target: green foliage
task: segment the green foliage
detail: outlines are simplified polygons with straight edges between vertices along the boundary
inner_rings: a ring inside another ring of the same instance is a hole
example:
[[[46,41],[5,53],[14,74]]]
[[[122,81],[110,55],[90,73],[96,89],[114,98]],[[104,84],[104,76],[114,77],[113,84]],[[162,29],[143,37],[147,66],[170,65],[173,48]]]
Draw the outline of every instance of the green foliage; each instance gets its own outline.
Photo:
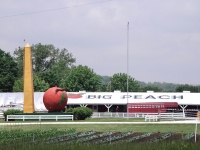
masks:
[[[138,85],[139,84],[141,88],[148,87],[157,87],[157,88],[162,90],[164,92],[175,92],[176,88],[181,84],[168,83],[164,82],[160,83],[162,82],[150,82],[146,83],[144,82],[138,81]]]
[[[117,73],[119,74],[115,74],[110,78],[111,86],[110,84],[111,88],[111,91],[118,90],[120,90],[122,92],[126,92],[127,90],[127,74],[123,73]],[[128,77],[128,91],[131,92],[139,92],[140,90],[140,88],[138,82],[134,80],[135,79],[129,76]]]
[[[24,111],[17,109],[9,109],[3,112],[5,113],[3,114],[6,122],[7,119],[7,115],[13,115],[17,113],[22,113]]]
[[[108,76],[100,76],[102,79],[102,84],[105,84],[109,82],[110,81],[110,77]]]
[[[50,87],[59,86],[60,82],[60,78],[58,74],[56,72],[55,73],[53,69],[43,72],[39,73],[39,77],[49,84]]]
[[[111,89],[107,86],[110,86],[108,85],[110,82],[110,77],[108,76],[99,76],[102,80],[100,87],[98,91],[103,92],[111,91],[109,90]]]
[[[67,107],[66,112],[73,113],[73,108],[71,107],[69,108],[68,109]]]
[[[150,143],[140,142],[132,142],[128,143],[123,141],[111,141],[111,143],[108,141],[107,143],[101,144],[92,144],[87,142],[79,143],[74,142],[72,143],[64,142],[52,143],[54,142],[50,143],[47,144],[42,142],[37,144],[18,142],[19,143],[14,143],[11,145],[6,145],[6,148],[10,150],[57,150],[63,149],[66,150],[198,150],[199,148],[199,142],[196,143],[187,141],[181,142],[183,141],[173,141],[165,142],[167,141],[161,142]],[[110,139],[107,136],[108,140]]]
[[[13,87],[13,92],[23,92],[23,78],[15,80]]]
[[[141,81],[137,81],[141,89],[141,91],[147,92],[145,91],[150,90],[151,90],[151,89],[157,92],[175,92],[177,87],[181,86],[179,85],[181,84],[168,83],[164,82],[160,83],[162,82],[150,82],[146,83]],[[110,91],[110,77],[106,76],[99,76],[102,77],[102,84],[100,88],[101,89],[99,90],[103,92]]]
[[[111,90],[110,87],[111,86],[107,83],[108,84],[104,84],[102,83],[99,90],[101,92],[107,92]]]
[[[17,64],[13,61],[15,60],[11,57],[10,53],[6,53],[2,50],[0,48],[0,92],[12,92],[14,83],[15,81],[16,76],[17,78],[17,70],[18,72]]]
[[[184,85],[179,85],[176,89],[175,91],[177,92],[190,91],[192,93],[198,93],[200,89],[200,87],[199,86],[195,86],[186,84]]]
[[[68,52],[68,50],[64,48],[65,49],[60,49],[56,48],[52,45],[51,44],[47,45],[42,45],[40,42],[39,44],[33,45],[31,46],[32,54],[33,73],[35,74],[39,74],[50,70],[54,67],[56,67],[59,73],[60,81],[63,76],[64,76],[63,71],[64,73],[65,68],[70,68],[76,60],[77,59],[73,58],[72,54]],[[14,58],[19,68],[18,72],[18,76],[21,78],[23,75],[23,48],[20,48],[20,47],[14,51]],[[50,78],[52,79],[48,79],[48,80],[52,80],[55,78]],[[58,80],[56,77],[56,81]]]
[[[49,84],[47,83],[43,80],[38,77],[39,76],[34,75],[33,78],[34,91],[37,92],[42,92],[46,91],[49,87]],[[23,78],[19,78],[21,79],[16,80],[13,87],[13,91],[16,92],[23,92]]]
[[[49,87],[49,84],[47,83],[43,80],[38,77],[39,76],[34,75],[33,77],[34,91],[37,92],[42,92],[46,91]]]
[[[24,48],[18,47],[18,49],[15,49],[14,54],[13,53],[14,58],[13,58],[17,65],[18,70],[17,73],[17,77],[19,78],[23,77],[23,71],[24,67],[23,66],[24,52]]]
[[[76,107],[78,108],[74,108],[72,113],[73,113],[75,119],[80,120],[85,120],[87,118],[91,117],[93,113],[91,109],[87,107]]]
[[[120,131],[114,132],[111,131],[107,132],[99,132],[93,131],[81,132],[77,133],[75,129],[62,130],[55,128],[51,128],[53,129],[37,130],[25,131],[21,129],[6,131],[4,130],[0,131],[0,139],[1,149],[18,150],[58,150],[62,149],[73,150],[133,150],[178,150],[198,150],[200,143],[198,139],[199,135],[197,135],[197,140],[195,143],[193,138],[186,139],[181,136],[180,133],[172,137],[173,133],[151,133],[147,132],[139,133],[137,132],[135,133],[131,131],[125,132],[118,132]]]
[[[101,82],[101,78],[92,71],[94,70],[92,70],[86,66],[78,65],[80,66],[74,66],[71,71],[70,73],[63,82],[62,81],[61,87],[63,87],[68,90],[67,91],[71,92],[85,90],[90,92],[94,92],[100,89]]]
[[[51,129],[40,130],[38,129],[29,131],[25,131],[21,129],[14,129],[9,131],[1,130],[0,131],[0,144],[13,145],[13,143],[25,143],[27,144],[34,140],[35,144],[37,144],[43,141],[43,139],[48,139],[52,140],[50,138],[62,135],[68,135],[75,133],[76,130],[74,128],[70,129],[65,129],[49,128]]]
[[[52,67],[52,68],[46,71],[39,73],[40,78],[44,80],[51,86],[49,87],[59,86],[66,77],[67,76],[68,76],[70,72],[70,68],[68,68],[64,65],[64,61],[60,60],[58,63],[53,66]]]

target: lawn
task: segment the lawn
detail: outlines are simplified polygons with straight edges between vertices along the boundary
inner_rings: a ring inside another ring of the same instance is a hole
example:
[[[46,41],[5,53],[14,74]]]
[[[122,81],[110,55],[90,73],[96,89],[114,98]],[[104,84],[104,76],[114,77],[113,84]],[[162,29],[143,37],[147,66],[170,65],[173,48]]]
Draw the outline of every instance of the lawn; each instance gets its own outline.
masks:
[[[78,149],[91,150],[95,149],[102,150],[108,150],[112,149],[119,150],[133,149],[140,150],[158,150],[163,149],[167,150],[184,149],[197,149],[200,142],[194,144],[194,135],[191,141],[185,141],[177,140],[179,141],[172,140],[168,141],[164,140],[157,142],[149,143],[145,142],[141,143],[136,141],[136,142],[117,141],[113,141],[113,143],[108,142],[103,144],[91,144],[91,142],[83,142],[77,143],[78,140],[88,140],[88,138],[94,137],[94,135],[90,135],[79,139],[75,139],[74,144],[67,141],[63,142],[62,141],[65,134],[63,133],[57,137],[57,135],[51,136],[50,137],[60,141],[56,142],[50,142],[46,139],[37,142],[37,139],[32,132],[40,132],[35,129],[39,129],[43,135],[45,130],[50,130],[54,128],[61,131],[65,130],[71,130],[75,129],[76,133],[86,133],[89,131],[95,132],[101,134],[97,132],[106,133],[112,133],[116,134],[120,132],[123,133],[129,133],[136,134],[141,133],[142,136],[148,133],[157,134],[155,135],[162,134],[174,133],[179,133],[179,135],[186,135],[193,134],[195,130],[195,124],[137,124],[139,122],[144,122],[144,119],[136,119],[116,118],[92,118],[82,121],[66,121],[64,122],[74,123],[80,122],[80,124],[62,124],[64,121],[58,122],[53,121],[60,124],[41,124],[51,122],[47,121],[41,121],[43,122],[35,121],[36,122],[28,121],[23,122],[17,121],[8,121],[10,122],[1,121],[0,130],[3,134],[6,130],[7,131],[15,133],[15,129],[21,129],[18,134],[20,135],[24,132],[29,132],[32,134],[27,134],[27,138],[30,138],[27,143],[27,139],[18,139],[18,142],[12,142],[12,139],[7,141],[7,146],[0,144],[0,148],[11,149],[15,150],[20,149],[20,150],[33,149],[53,150],[56,149],[70,149],[74,150]],[[112,124],[83,124],[86,122],[112,122]],[[136,124],[117,124],[117,122],[135,122]],[[35,123],[33,124],[28,124],[24,125],[23,123]],[[198,134],[200,134],[200,130],[196,130]],[[8,138],[14,135],[10,135],[6,137]],[[30,141],[36,140],[37,143]],[[110,138],[114,138],[113,134]],[[198,129],[200,128],[200,125],[198,125]],[[17,136],[15,140],[20,136]],[[52,133],[51,131],[47,133]],[[97,139],[94,141],[98,141]]]
[[[45,125],[38,121],[34,122],[36,124],[24,125],[21,123],[25,123],[23,122],[16,121],[11,121],[7,122],[3,121],[1,123],[10,123],[10,125],[0,125],[0,129],[10,130],[18,128],[25,130],[42,129],[54,128],[65,129],[75,128],[77,132],[82,132],[89,131],[94,130],[92,131],[107,132],[109,131],[122,132],[132,131],[137,132],[165,132],[186,133],[194,133],[195,129],[195,124],[59,124],[55,125],[51,124],[45,124]],[[118,118],[91,118],[83,121],[66,121],[69,122],[78,122],[82,123],[87,122],[141,122],[145,120],[143,119],[134,119]],[[200,134],[200,125],[198,125],[198,128],[197,133]],[[32,123],[29,121],[25,122],[26,123]],[[64,121],[60,122],[63,123],[63,122]],[[15,124],[20,124],[18,125]]]

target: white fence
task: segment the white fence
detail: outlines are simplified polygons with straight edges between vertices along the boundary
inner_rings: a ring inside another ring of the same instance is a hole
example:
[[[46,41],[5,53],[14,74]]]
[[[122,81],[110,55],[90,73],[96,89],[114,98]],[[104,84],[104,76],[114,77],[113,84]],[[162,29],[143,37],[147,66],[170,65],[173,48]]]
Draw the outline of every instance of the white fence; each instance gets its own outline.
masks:
[[[154,121],[158,121],[158,116],[156,115],[146,115],[145,117],[145,121],[152,121],[150,120]]]
[[[154,121],[158,121],[158,119],[165,119],[169,120],[182,119],[186,119],[185,114],[181,113],[161,113],[159,114],[149,114],[145,116],[145,121],[152,121],[150,120]]]
[[[92,116],[92,118],[110,118],[114,117],[127,118],[145,118],[147,116],[157,116],[157,118],[166,118],[171,119],[169,118],[176,119],[184,119],[186,118],[184,113],[159,113],[161,114],[155,113],[124,113],[108,112],[94,112]],[[148,118],[152,118],[154,117],[150,117]]]
[[[197,114],[196,112],[192,113],[171,113],[159,113],[161,114],[155,113],[125,113],[119,112],[121,113],[111,112],[93,112],[93,116],[92,114],[91,118],[110,118],[114,117],[125,118],[144,118],[146,122],[147,121],[154,121],[152,120],[156,121],[159,119],[195,119],[197,118]],[[50,119],[54,120],[55,119],[56,121],[60,119],[68,119],[73,120],[73,115],[8,115],[7,118],[8,116],[7,120],[12,119],[19,119],[25,121],[23,120],[30,119],[36,119],[40,121],[43,120]],[[0,112],[0,119],[4,119],[3,113]]]
[[[7,121],[11,120],[9,119],[13,119],[15,120],[19,119],[24,121],[28,119],[33,120],[40,120],[38,121],[50,119],[51,120],[56,120],[56,121],[60,119],[64,120],[67,119],[73,120],[73,115],[7,115]]]
[[[2,112],[0,112],[0,119],[4,119],[4,116]]]

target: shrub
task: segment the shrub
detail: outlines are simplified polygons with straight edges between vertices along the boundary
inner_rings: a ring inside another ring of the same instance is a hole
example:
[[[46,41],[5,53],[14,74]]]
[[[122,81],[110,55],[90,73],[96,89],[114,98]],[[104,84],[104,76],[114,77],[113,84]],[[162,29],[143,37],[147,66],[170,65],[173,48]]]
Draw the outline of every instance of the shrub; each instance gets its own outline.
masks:
[[[71,113],[73,113],[73,108],[71,107],[72,108],[68,108],[67,107],[66,112]]]
[[[91,117],[93,113],[91,109],[87,107],[76,107],[78,108],[74,108],[73,111],[74,118],[78,120],[85,120],[87,118]]]
[[[5,119],[6,122],[7,120],[7,115],[13,115],[17,113],[23,113],[23,111],[18,109],[9,109],[3,112],[5,113],[3,114]]]

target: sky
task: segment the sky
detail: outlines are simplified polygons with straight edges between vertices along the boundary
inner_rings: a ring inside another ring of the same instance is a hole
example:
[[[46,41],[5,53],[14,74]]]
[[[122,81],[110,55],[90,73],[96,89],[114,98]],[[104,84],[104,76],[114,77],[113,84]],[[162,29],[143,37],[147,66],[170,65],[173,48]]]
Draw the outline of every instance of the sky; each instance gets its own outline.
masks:
[[[111,76],[117,73],[126,73],[137,80],[145,82],[162,82],[182,84],[200,84],[200,71],[199,67],[200,61],[200,0],[56,0],[36,0],[32,1],[22,0],[19,1],[7,0],[0,3],[0,49],[13,55],[14,50],[19,47],[24,47],[26,43],[33,44],[52,44],[59,49],[66,48],[76,59],[76,65],[85,65],[92,69],[96,74],[104,76]]]

